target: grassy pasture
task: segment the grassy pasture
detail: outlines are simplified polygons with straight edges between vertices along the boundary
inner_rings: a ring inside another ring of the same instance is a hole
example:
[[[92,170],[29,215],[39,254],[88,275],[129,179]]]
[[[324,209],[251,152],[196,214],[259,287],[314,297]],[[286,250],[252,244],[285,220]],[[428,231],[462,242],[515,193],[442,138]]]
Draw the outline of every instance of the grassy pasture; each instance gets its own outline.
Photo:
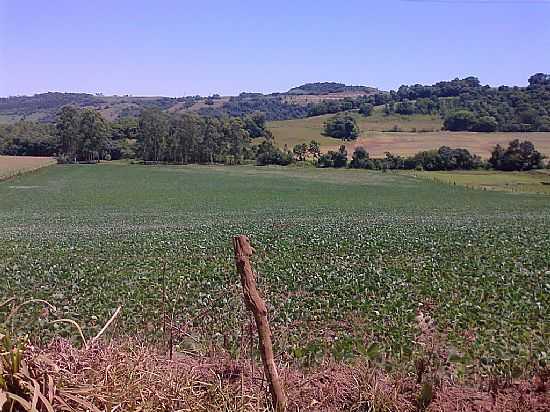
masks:
[[[445,145],[465,148],[485,158],[489,156],[492,148],[498,143],[505,145],[514,138],[527,139],[533,142],[538,150],[546,154],[550,154],[550,132],[517,133],[499,132],[493,133],[451,132],[441,131],[442,123],[440,118],[436,116],[418,115],[409,116],[395,115],[385,116],[379,112],[375,112],[373,116],[367,117],[354,114],[362,133],[356,141],[345,143],[351,153],[357,145],[363,145],[373,157],[383,157],[387,151],[402,155],[411,155],[421,150],[428,150]],[[323,124],[332,114],[302,119],[269,122],[268,127],[274,134],[277,144],[282,147],[286,144],[290,148],[299,143],[308,142],[313,139],[320,142],[323,151],[336,149],[343,143],[339,140],[322,135]],[[383,132],[395,126],[402,132]],[[431,132],[419,132],[422,130],[434,130]]]
[[[550,170],[539,170],[527,172],[504,172],[477,170],[475,171],[449,171],[431,172],[403,171],[402,173],[408,175],[413,175],[418,177],[448,184],[455,184],[463,186],[487,190],[508,191],[513,192],[550,194]]]
[[[0,180],[31,171],[56,163],[55,159],[47,157],[14,156],[0,156]]]
[[[242,320],[249,318],[243,312],[230,241],[233,234],[248,233],[257,251],[254,259],[260,286],[268,297],[278,354],[307,363],[328,355],[344,360],[363,352],[374,341],[388,359],[409,366],[422,349],[416,342],[419,332],[415,318],[420,312],[433,319],[448,348],[456,348],[463,356],[457,367],[460,371],[488,369],[502,373],[546,358],[550,339],[550,204],[548,196],[473,190],[458,186],[444,185],[396,173],[268,167],[154,167],[106,164],[51,167],[40,173],[22,176],[0,184],[0,299],[12,296],[47,299],[59,309],[48,318],[71,318],[81,323],[86,334],[94,335],[118,305],[124,305],[116,331],[157,337],[161,327],[163,289],[167,291],[166,310],[187,334],[177,337],[177,344],[188,349],[226,345],[232,353],[238,353]],[[29,307],[16,321],[38,320],[31,325],[42,333],[48,330],[46,319],[35,316],[40,309]],[[57,324],[57,334],[76,336],[70,325]]]

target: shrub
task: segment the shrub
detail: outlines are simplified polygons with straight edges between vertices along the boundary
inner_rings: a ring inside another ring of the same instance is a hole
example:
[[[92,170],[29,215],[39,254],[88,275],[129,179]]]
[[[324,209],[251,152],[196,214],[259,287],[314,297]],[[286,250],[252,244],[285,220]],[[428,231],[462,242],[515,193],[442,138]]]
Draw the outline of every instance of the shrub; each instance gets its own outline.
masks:
[[[354,118],[349,115],[338,115],[331,118],[325,122],[324,129],[324,133],[325,135],[337,138],[344,140],[351,140],[356,139],[359,134],[359,129]]]
[[[352,157],[352,159],[349,165],[350,168],[365,169],[369,168],[369,154],[363,146],[359,146],[355,148]]]
[[[283,151],[278,148],[270,141],[263,141],[258,147],[256,158],[256,165],[260,166],[269,165],[280,165],[284,166],[288,165],[292,162],[293,158],[292,154],[287,150]]]
[[[470,111],[466,110],[458,110],[452,112],[448,114],[444,121],[444,129],[452,131],[467,131],[471,130],[473,126],[477,123],[476,115]]]
[[[336,151],[329,151],[321,156],[318,161],[317,167],[324,168],[330,167],[339,168],[346,167],[348,159],[347,158],[347,150],[343,144],[336,153]]]
[[[493,132],[497,130],[498,124],[498,123],[495,117],[491,116],[481,116],[477,121],[472,127],[471,129],[472,131],[481,132]]]
[[[483,162],[477,155],[473,155],[466,149],[459,148],[453,149],[447,146],[443,146],[436,150],[422,151],[405,160],[404,167],[408,169],[414,169],[420,164],[423,170],[433,171],[448,170],[470,170],[482,166]]]
[[[534,169],[543,167],[543,162],[544,156],[536,150],[533,144],[529,141],[520,142],[517,138],[509,143],[508,149],[504,149],[501,145],[496,145],[492,152],[489,162],[494,169],[508,171],[521,171]]]
[[[359,107],[359,113],[360,113],[365,116],[370,116],[372,113],[374,107],[372,104],[368,103],[364,102],[366,103],[362,103]]]

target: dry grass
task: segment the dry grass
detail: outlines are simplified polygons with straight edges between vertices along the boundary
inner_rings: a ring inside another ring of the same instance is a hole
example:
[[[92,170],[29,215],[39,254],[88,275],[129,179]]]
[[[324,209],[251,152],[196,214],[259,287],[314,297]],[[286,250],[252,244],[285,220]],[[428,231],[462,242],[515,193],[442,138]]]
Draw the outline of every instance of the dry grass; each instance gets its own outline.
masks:
[[[400,174],[410,175],[451,185],[457,185],[486,190],[492,190],[525,193],[535,193],[550,194],[550,170],[544,169],[525,172],[505,172],[481,170],[465,171],[439,171],[433,172],[405,171],[401,171]]]
[[[56,159],[49,157],[41,157],[19,156],[0,156],[0,180],[6,179],[17,175],[39,169],[56,163]]]
[[[145,411],[271,411],[266,385],[259,365],[253,365],[247,360],[234,360],[222,351],[203,356],[193,356],[176,352],[173,360],[151,346],[130,339],[108,344],[97,344],[87,350],[74,348],[69,342],[59,340],[42,349],[32,348],[27,354],[27,361],[37,382],[50,383],[46,391],[52,399],[55,410],[67,410],[124,411],[136,410]],[[287,366],[281,368],[281,374],[289,400],[289,411],[411,411],[424,410],[416,404],[421,387],[412,376],[402,375],[392,376],[362,361],[352,365],[328,362],[317,368],[305,371]],[[510,385],[485,389],[454,385],[445,382],[436,387],[433,400],[425,411],[547,411],[550,398],[545,390],[527,380]],[[83,405],[93,406],[84,409]]]
[[[395,115],[387,116],[378,113],[369,117],[355,115],[361,130],[359,138],[355,141],[345,143],[350,153],[355,147],[360,145],[365,147],[372,157],[383,157],[386,151],[404,156],[414,154],[419,151],[437,148],[443,145],[465,148],[485,158],[489,157],[491,149],[497,144],[506,145],[515,138],[527,139],[533,142],[539,151],[550,156],[550,132],[512,133],[503,132],[489,133],[461,132],[449,132],[441,131],[442,122],[438,117],[424,115],[406,116]],[[322,135],[323,123],[332,115],[325,115],[301,119],[269,122],[268,126],[274,135],[277,143],[281,148],[286,144],[291,148],[296,144],[316,140],[320,142],[322,151],[335,150],[341,145],[342,141]],[[403,132],[383,132],[397,126]],[[422,130],[434,130],[429,132],[419,132]],[[412,132],[415,128],[418,132]]]
[[[495,133],[453,132],[445,132],[441,131],[426,133],[381,133],[373,132],[361,137],[356,141],[348,144],[348,150],[353,151],[354,147],[360,145],[365,147],[372,157],[383,157],[387,151],[402,155],[413,155],[419,151],[437,148],[443,145],[464,148],[484,158],[488,158],[492,149],[496,144],[507,145],[512,139],[531,140],[538,150],[545,154],[550,154],[550,132],[512,133],[499,132]],[[332,145],[332,147],[337,147],[339,142]]]

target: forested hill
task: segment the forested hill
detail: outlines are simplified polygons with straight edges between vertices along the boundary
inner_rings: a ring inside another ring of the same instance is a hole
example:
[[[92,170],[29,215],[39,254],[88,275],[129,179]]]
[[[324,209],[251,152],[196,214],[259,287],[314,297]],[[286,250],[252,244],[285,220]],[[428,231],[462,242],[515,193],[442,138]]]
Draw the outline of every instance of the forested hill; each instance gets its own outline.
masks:
[[[423,114],[440,115],[447,130],[488,132],[499,131],[525,132],[532,131],[550,131],[550,74],[538,73],[529,77],[527,87],[509,86],[491,87],[483,84],[475,77],[438,82],[432,85],[404,85],[387,93],[368,86],[350,86],[340,83],[329,82],[321,83],[309,83],[293,88],[286,92],[268,94],[244,92],[237,96],[221,96],[216,94],[208,97],[190,96],[176,98],[156,97],[109,96],[73,93],[48,93],[31,96],[0,98],[0,123],[13,123],[19,120],[28,120],[48,123],[53,122],[63,106],[72,105],[81,108],[94,108],[107,120],[114,121],[122,118],[137,117],[146,108],[156,108],[171,114],[194,112],[204,116],[223,117],[241,117],[262,111],[265,120],[286,120],[354,110],[368,116],[374,106],[381,106],[386,114],[397,113],[403,115]]]
[[[349,86],[342,83],[330,82],[319,82],[317,83],[307,83],[289,90],[287,94],[304,94],[319,95],[337,93],[366,94],[376,93],[378,90],[375,88],[364,86]]]
[[[308,115],[308,106],[325,99],[341,99],[373,94],[380,91],[372,87],[362,86],[350,86],[340,83],[327,82],[307,84],[293,88],[287,92],[267,94],[257,93],[242,93],[237,96],[222,96],[215,94],[211,96],[190,96],[174,98],[168,97],[106,96],[99,94],[51,92],[28,96],[0,97],[0,123],[12,123],[19,120],[28,120],[52,123],[62,106],[71,105],[82,108],[95,108],[108,120],[116,120],[120,118],[137,116],[145,108],[157,108],[172,113],[192,111],[204,115],[219,115],[240,116],[258,111],[264,112],[268,120],[279,120],[304,117]]]

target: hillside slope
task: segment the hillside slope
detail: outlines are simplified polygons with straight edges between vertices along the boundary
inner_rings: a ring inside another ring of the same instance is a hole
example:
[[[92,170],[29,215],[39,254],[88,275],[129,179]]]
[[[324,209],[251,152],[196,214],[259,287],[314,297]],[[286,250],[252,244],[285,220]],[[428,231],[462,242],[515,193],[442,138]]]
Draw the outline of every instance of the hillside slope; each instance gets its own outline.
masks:
[[[348,86],[338,83],[321,83],[311,89],[310,84],[303,85],[283,93],[274,93],[265,95],[261,93],[242,93],[237,96],[223,96],[215,95],[207,97],[200,96],[170,97],[157,96],[149,97],[129,96],[106,96],[99,94],[50,92],[28,96],[16,96],[0,98],[0,123],[12,123],[19,120],[30,120],[44,122],[52,122],[60,108],[66,105],[72,105],[83,108],[92,108],[98,110],[105,119],[112,121],[122,117],[137,116],[145,108],[157,108],[171,113],[194,112],[206,115],[224,115],[236,116],[256,111],[264,111],[269,120],[303,117],[307,114],[306,108],[307,104],[316,103],[325,100],[339,100],[373,94],[379,91],[375,88],[364,86]]]
[[[356,146],[364,146],[372,157],[383,157],[386,152],[403,155],[411,155],[423,150],[430,150],[444,145],[465,148],[485,158],[489,157],[491,149],[497,144],[506,145],[515,138],[527,139],[533,142],[539,151],[550,156],[550,132],[531,132],[527,133],[495,132],[488,133],[476,132],[454,132],[442,131],[442,121],[438,115],[385,115],[378,107],[371,116],[366,117],[356,113],[350,113],[356,120],[361,132],[357,140],[348,142],[323,135],[323,123],[333,115],[325,115],[300,119],[268,122],[268,129],[273,133],[277,145],[281,147],[287,146],[291,149],[296,144],[309,142],[315,140],[321,143],[321,151],[336,150],[341,144],[345,144],[350,155]]]

